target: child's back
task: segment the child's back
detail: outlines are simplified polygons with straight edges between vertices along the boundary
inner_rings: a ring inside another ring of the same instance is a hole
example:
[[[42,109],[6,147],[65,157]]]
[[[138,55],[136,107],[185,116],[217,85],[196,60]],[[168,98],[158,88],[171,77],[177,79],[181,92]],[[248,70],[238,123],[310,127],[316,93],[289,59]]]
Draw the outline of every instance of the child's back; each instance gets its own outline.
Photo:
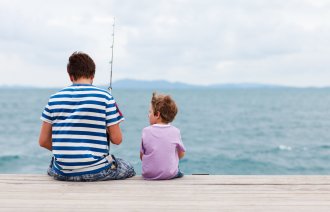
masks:
[[[143,129],[142,134],[142,140],[140,152],[140,156],[142,161],[142,175],[145,179],[152,180],[170,179],[183,176],[179,169],[179,159],[184,156],[185,149],[181,139],[180,130],[175,127],[168,124],[173,121],[177,113],[177,106],[170,96],[166,95],[157,95],[153,93],[152,99],[149,111],[149,123],[152,125]]]
[[[142,136],[143,143],[142,150],[143,154],[144,152],[142,163],[142,174],[145,179],[169,179],[173,178],[177,175],[178,171],[178,165],[179,161],[178,150],[185,152],[184,146],[181,141],[180,131],[175,127],[170,125],[166,125],[154,124],[143,129]]]

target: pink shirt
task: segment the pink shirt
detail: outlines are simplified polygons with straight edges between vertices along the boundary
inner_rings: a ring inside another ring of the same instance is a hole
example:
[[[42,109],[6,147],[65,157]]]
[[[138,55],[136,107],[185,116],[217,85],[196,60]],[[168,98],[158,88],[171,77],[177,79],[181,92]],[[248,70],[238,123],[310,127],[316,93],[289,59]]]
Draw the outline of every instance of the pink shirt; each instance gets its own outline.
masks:
[[[178,172],[179,159],[178,154],[178,150],[185,152],[185,148],[181,140],[180,130],[175,127],[170,125],[166,125],[154,124],[143,129],[142,134],[142,141],[141,150],[139,150],[143,153],[142,164],[142,176],[146,179],[152,180],[163,179],[170,179],[176,176]]]

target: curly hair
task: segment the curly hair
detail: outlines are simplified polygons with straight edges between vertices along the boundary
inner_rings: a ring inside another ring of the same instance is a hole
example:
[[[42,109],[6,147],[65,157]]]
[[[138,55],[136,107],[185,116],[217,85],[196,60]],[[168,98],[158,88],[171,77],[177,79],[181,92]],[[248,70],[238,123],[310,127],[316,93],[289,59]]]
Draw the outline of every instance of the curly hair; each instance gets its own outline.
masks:
[[[162,119],[165,123],[169,123],[173,121],[178,111],[176,104],[172,98],[168,95],[156,94],[156,92],[153,92],[151,102],[151,106],[155,116],[159,112]]]
[[[69,60],[67,66],[67,71],[71,77],[72,75],[75,81],[81,78],[89,78],[94,77],[96,67],[94,62],[90,56],[85,53],[81,52],[74,52],[69,58]]]

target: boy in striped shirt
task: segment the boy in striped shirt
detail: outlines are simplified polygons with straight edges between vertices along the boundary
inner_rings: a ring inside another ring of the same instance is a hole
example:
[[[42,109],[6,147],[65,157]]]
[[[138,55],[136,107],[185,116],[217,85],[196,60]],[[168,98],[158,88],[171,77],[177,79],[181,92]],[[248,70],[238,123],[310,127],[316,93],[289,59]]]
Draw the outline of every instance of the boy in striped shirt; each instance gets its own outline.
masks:
[[[41,116],[42,124],[39,141],[39,145],[53,152],[53,156],[52,161],[48,170],[48,174],[58,180],[71,181],[91,181],[121,179],[129,178],[135,175],[134,169],[129,163],[122,159],[109,155],[109,144],[108,139],[114,144],[119,145],[122,141],[122,133],[119,124],[124,118],[117,106],[115,99],[105,90],[96,87],[92,85],[95,73],[95,63],[87,54],[80,52],[75,52],[70,57],[67,66],[67,71],[73,84],[63,89],[51,96]]]

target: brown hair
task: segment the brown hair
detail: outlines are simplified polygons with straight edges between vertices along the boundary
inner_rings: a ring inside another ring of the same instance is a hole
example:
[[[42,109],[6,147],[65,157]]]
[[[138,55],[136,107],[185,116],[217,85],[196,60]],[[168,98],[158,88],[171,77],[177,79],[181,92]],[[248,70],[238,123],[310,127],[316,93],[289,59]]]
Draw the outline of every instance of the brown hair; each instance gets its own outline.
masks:
[[[153,92],[151,102],[151,106],[155,116],[159,112],[162,119],[165,123],[169,123],[173,121],[178,111],[176,104],[172,98],[168,95],[156,94],[156,92]]]
[[[69,58],[69,60],[67,66],[67,71],[70,76],[73,76],[74,80],[76,80],[82,78],[89,78],[94,77],[96,67],[94,62],[90,56],[82,52],[74,52]]]

